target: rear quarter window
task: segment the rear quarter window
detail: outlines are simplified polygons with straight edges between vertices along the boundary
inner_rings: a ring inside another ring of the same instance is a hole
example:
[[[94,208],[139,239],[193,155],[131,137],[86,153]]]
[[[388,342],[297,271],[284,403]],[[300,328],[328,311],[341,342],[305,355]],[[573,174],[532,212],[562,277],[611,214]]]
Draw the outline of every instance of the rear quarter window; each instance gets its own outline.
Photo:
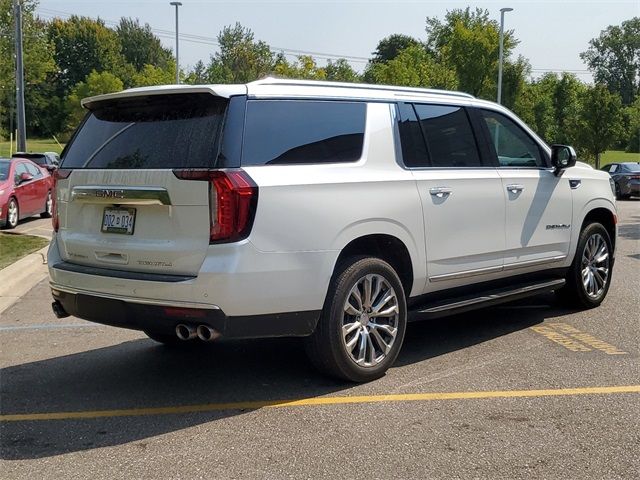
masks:
[[[363,147],[366,115],[366,104],[361,102],[287,100],[252,100],[247,103],[247,108],[242,159],[242,166],[333,163],[353,162],[360,159]]]

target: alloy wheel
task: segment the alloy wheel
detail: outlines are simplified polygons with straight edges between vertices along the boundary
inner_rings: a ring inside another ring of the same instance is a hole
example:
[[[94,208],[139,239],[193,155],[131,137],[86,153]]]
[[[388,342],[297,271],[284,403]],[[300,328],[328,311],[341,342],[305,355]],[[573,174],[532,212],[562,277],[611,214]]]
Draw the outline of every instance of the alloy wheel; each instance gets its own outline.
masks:
[[[51,192],[48,192],[46,203],[46,212],[48,215],[52,215],[53,207],[53,200]]]
[[[582,281],[585,292],[591,298],[597,298],[603,294],[609,280],[610,261],[609,248],[607,243],[601,234],[596,233],[589,237],[585,245],[582,256],[581,267]]]
[[[17,202],[13,199],[9,201],[8,209],[8,213],[7,217],[8,223],[11,227],[13,227],[17,226],[19,212]]]
[[[348,294],[344,306],[342,326],[342,336],[343,344],[351,360],[359,366],[368,367],[374,366],[382,362],[393,347],[398,332],[399,316],[400,312],[398,304],[398,300],[395,290],[383,276],[376,274],[368,274],[357,281]]]

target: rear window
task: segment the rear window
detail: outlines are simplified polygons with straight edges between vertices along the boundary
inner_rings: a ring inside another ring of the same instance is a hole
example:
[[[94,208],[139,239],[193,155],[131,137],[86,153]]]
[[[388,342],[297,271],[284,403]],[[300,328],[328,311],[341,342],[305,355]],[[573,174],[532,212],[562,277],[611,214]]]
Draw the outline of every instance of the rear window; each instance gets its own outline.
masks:
[[[247,102],[247,110],[242,157],[242,165],[308,164],[352,162],[361,158],[364,138],[366,111],[366,104],[355,102],[287,100],[256,100]]]
[[[62,157],[63,168],[119,169],[207,168],[215,166],[222,122],[228,101],[210,94],[191,94],[158,95],[115,100],[100,103],[87,116]]]
[[[634,172],[632,173],[640,172],[640,164],[635,164],[629,163],[631,164],[623,164],[623,170],[627,171],[628,172]]]

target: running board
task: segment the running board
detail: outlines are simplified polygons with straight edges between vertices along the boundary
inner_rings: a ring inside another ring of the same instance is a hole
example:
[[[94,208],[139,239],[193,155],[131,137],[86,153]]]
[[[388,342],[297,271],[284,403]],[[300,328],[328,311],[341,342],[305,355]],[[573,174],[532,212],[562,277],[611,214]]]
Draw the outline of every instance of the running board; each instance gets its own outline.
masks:
[[[431,304],[414,307],[409,314],[417,320],[421,319],[434,318],[461,313],[472,310],[508,302],[534,295],[558,289],[564,286],[566,283],[564,279],[554,279],[540,282],[522,284],[501,289],[497,289],[481,292],[474,296],[468,296],[446,299]]]

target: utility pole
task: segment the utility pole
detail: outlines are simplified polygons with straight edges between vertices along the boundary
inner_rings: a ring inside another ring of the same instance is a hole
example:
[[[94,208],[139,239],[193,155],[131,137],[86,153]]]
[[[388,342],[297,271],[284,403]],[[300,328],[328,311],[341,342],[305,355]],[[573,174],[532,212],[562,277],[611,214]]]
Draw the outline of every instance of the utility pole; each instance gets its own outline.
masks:
[[[179,29],[178,12],[178,8],[183,4],[178,1],[173,1],[169,4],[175,7],[175,20],[176,28],[175,26],[176,44],[176,84],[180,84],[180,80],[179,73],[180,69],[179,58]]]
[[[23,55],[22,32],[22,7],[21,0],[15,0],[14,4],[15,22],[15,40],[16,62],[16,104],[17,126],[18,133],[17,138],[17,151],[23,152],[26,151],[26,124],[25,115],[24,92],[24,76]]]

